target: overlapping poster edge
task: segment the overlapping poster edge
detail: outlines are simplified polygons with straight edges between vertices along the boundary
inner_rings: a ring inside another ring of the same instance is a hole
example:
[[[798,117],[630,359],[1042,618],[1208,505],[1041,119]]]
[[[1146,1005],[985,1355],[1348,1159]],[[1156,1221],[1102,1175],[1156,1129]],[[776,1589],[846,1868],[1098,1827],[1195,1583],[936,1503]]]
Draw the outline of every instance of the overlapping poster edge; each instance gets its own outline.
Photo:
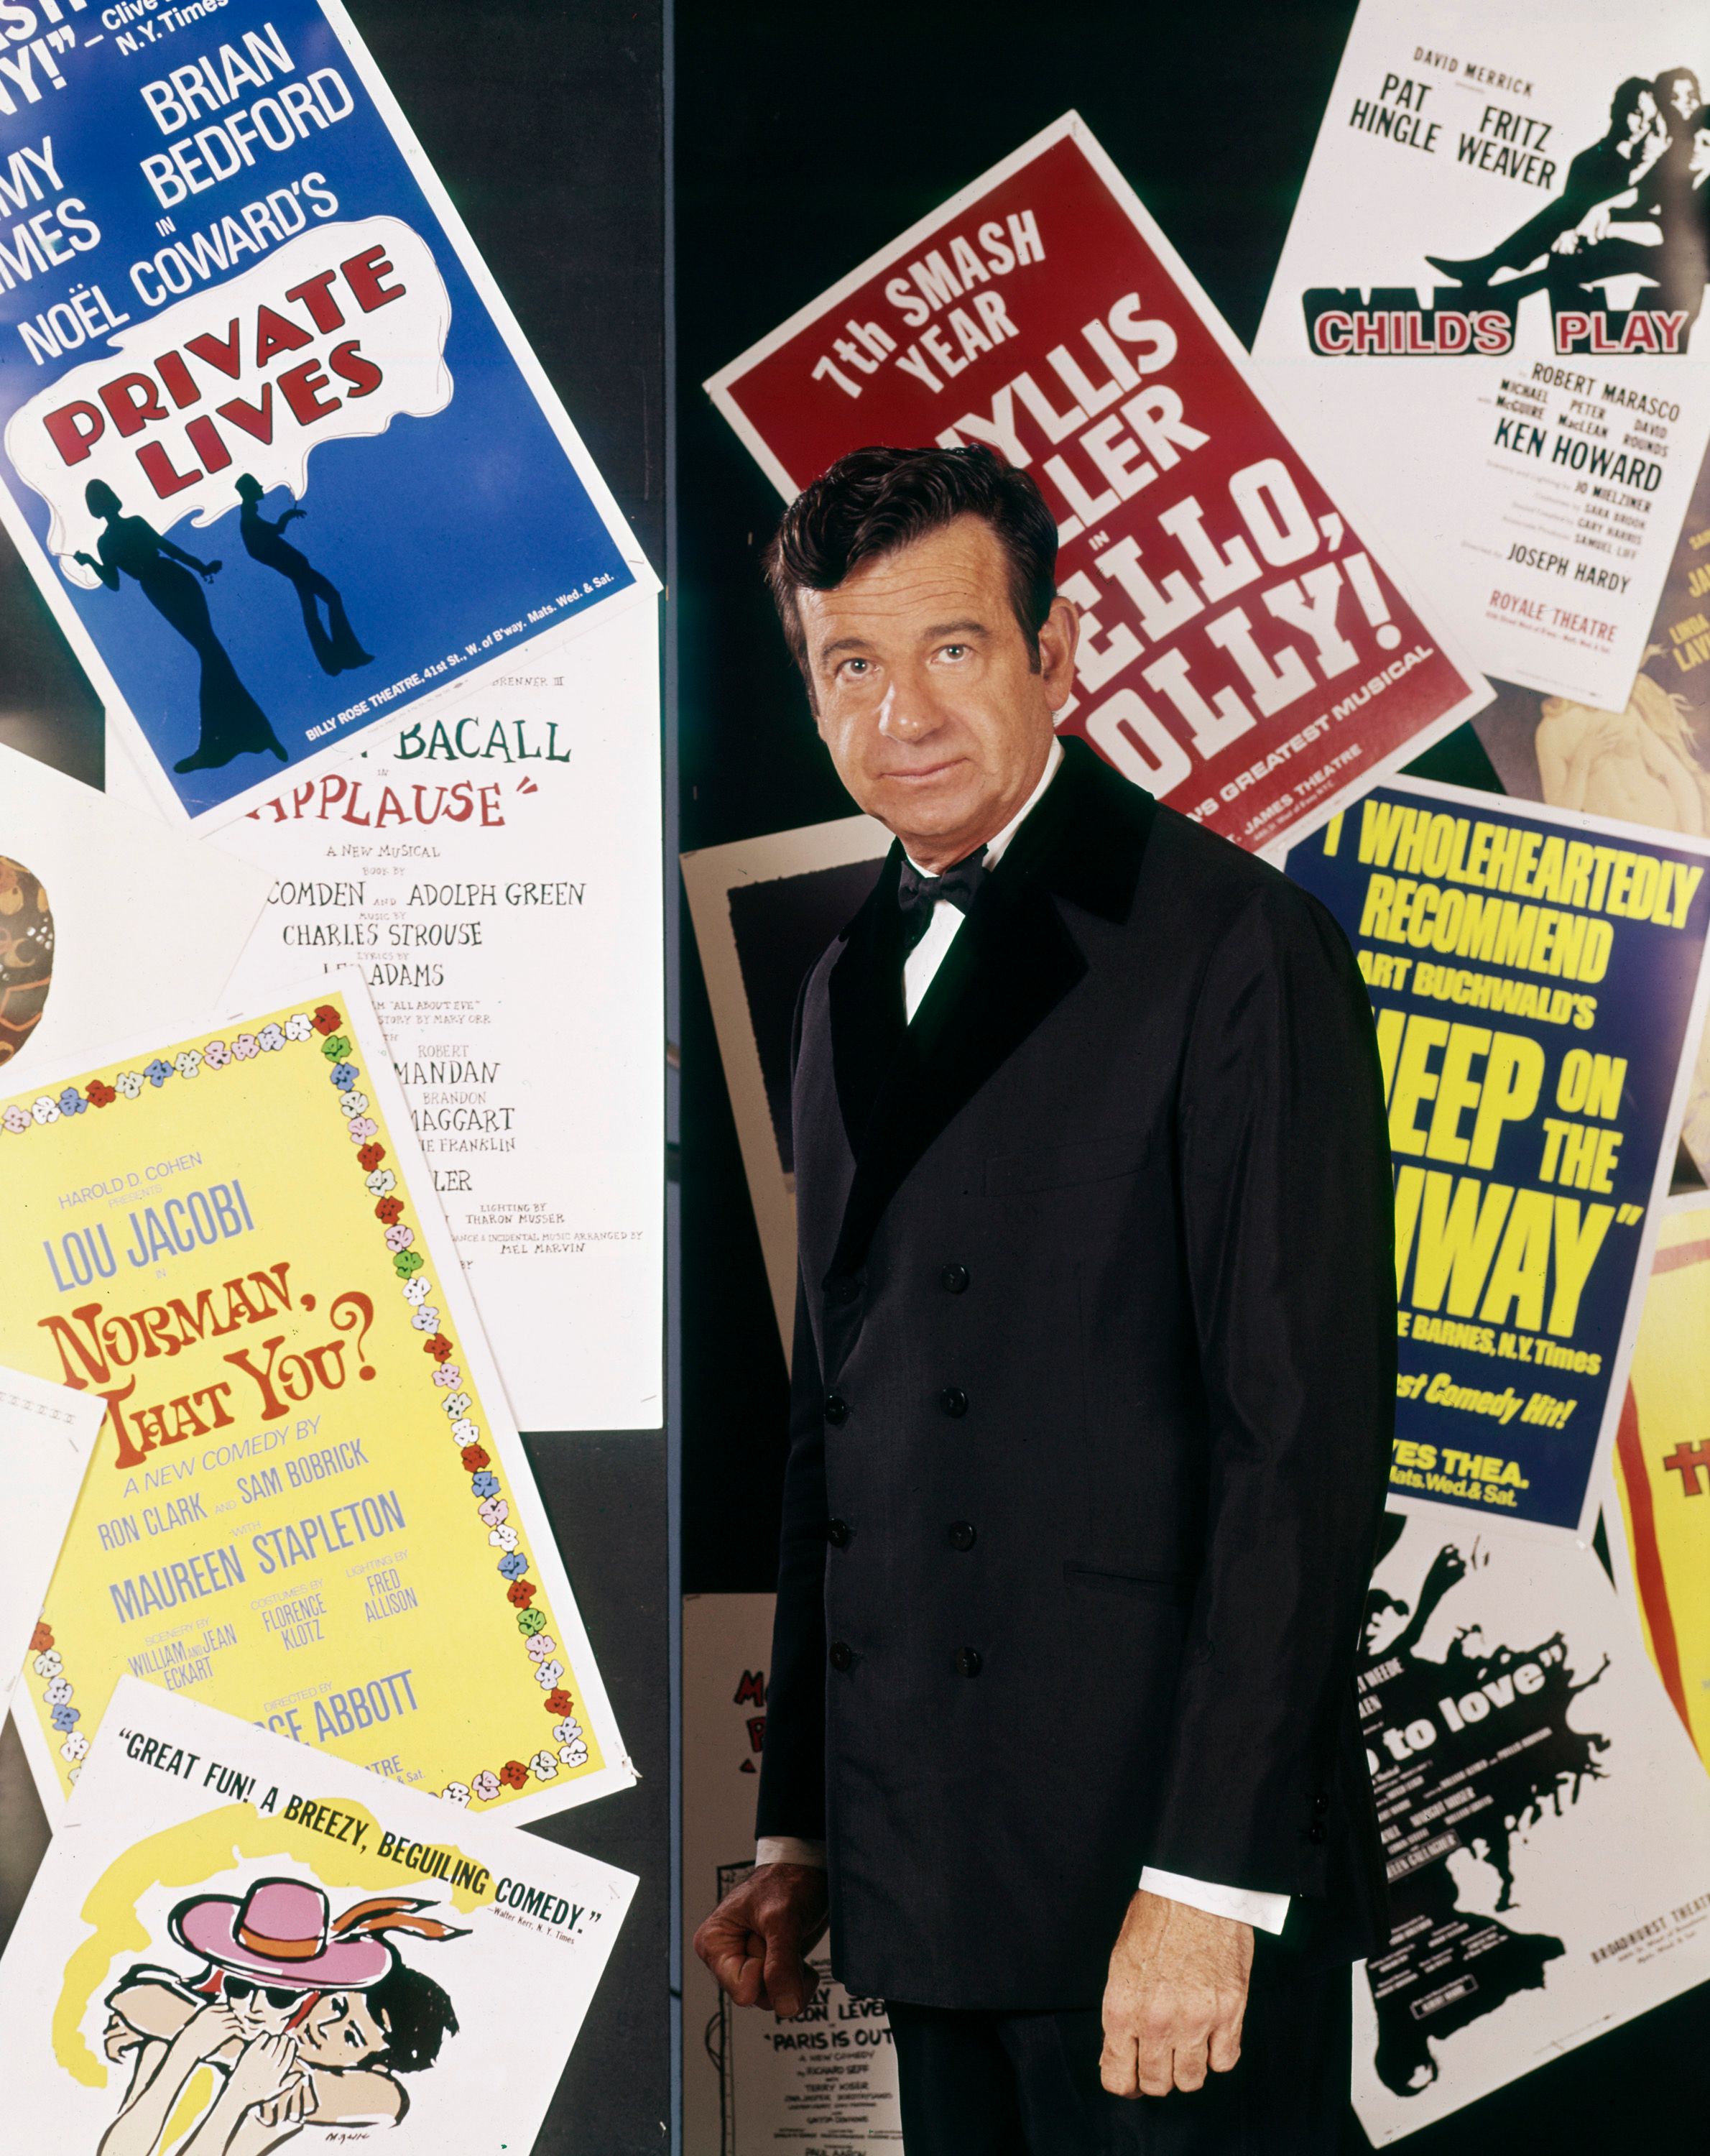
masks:
[[[745,374],[918,244],[1062,141],[1073,140],[1222,353],[1324,492],[1336,499],[1288,419],[1286,399],[1279,410],[1265,377],[1175,247],[1078,112],[1072,109],[932,209],[703,382],[704,389],[787,503],[808,483],[794,480],[736,400],[734,387]],[[1361,543],[1394,588],[1400,593],[1440,653],[1468,685],[1467,695],[1387,754],[1368,763],[1346,784],[1310,806],[1252,850],[1271,862],[1379,783],[1396,773],[1493,701],[1487,677],[1441,630],[1435,606],[1416,590],[1364,513],[1356,518]]]
[[[1710,924],[1707,927],[1657,1150],[1657,1157],[1635,1252],[1622,1325],[1611,1363],[1597,1442],[1588,1464],[1578,1526],[1564,1527],[1421,1496],[1392,1486],[1385,1488],[1385,1505],[1394,1510],[1435,1517],[1469,1517],[1500,1526],[1508,1532],[1590,1546],[1607,1488],[1612,1488],[1610,1461],[1651,1272],[1660,1221],[1668,1198],[1682,1127],[1710,1001]],[[1506,814],[1585,835],[1612,838],[1649,849],[1683,852],[1701,860],[1710,875],[1710,837],[1702,839],[1507,795],[1396,773],[1360,790],[1375,791],[1378,783],[1468,812]],[[1317,824],[1290,839],[1291,847],[1314,836]]]
[[[874,819],[858,814],[682,854],[680,863],[775,1317],[787,1366],[792,1353],[797,1260],[793,1179],[782,1171],[730,909],[729,896],[734,889],[883,857],[893,840],[891,833]]]
[[[480,300],[540,412],[568,460],[632,580],[622,589],[519,635],[482,663],[402,707],[384,706],[362,726],[318,747],[218,803],[192,813],[173,789],[156,751],[67,593],[50,555],[35,534],[7,475],[0,471],[0,524],[118,731],[151,803],[175,830],[202,836],[239,820],[278,791],[285,773],[294,778],[330,767],[355,754],[374,726],[394,721],[402,708],[418,713],[438,710],[549,634],[570,637],[658,593],[660,581],[366,45],[340,0],[311,0],[322,12]]]
[[[342,1000],[358,1045],[379,1042],[380,1055],[363,1056],[363,1082],[376,1095],[433,1266],[437,1286],[486,1411],[487,1437],[535,1525],[530,1527],[535,1559],[578,1687],[579,1702],[606,1763],[594,1773],[561,1779],[545,1789],[484,1810],[475,1816],[519,1826],[546,1819],[633,1785],[640,1779],[623,1742],[552,1524],[510,1411],[509,1404],[384,1043],[385,1038],[360,972],[345,967],[305,981],[298,996],[279,1000],[311,1009],[335,996]],[[62,1820],[66,1802],[33,1701],[21,1685],[14,1692],[13,1712],[41,1802],[52,1827]],[[91,1070],[152,1053],[166,1044],[156,1031],[58,1072],[54,1085],[85,1075]],[[238,1014],[226,1013],[209,1023],[229,1027]],[[438,1797],[438,1792],[406,1783],[418,1794]],[[215,1712],[228,1712],[207,1701],[195,1702]]]

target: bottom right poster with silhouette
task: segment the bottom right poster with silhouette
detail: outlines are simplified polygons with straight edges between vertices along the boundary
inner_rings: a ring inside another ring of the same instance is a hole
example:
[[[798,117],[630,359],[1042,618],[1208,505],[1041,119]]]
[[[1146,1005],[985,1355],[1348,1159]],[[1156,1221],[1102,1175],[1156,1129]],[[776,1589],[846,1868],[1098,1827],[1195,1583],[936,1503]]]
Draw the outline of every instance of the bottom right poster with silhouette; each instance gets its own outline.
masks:
[[[1362,1723],[1388,1860],[1392,1927],[1388,1950],[1355,1973],[1354,2104],[1370,2138],[1380,2146],[1419,2129],[1710,1977],[1710,1782],[1646,1654],[1632,1615],[1590,1548],[1423,1507],[1386,1514],[1358,1681]]]

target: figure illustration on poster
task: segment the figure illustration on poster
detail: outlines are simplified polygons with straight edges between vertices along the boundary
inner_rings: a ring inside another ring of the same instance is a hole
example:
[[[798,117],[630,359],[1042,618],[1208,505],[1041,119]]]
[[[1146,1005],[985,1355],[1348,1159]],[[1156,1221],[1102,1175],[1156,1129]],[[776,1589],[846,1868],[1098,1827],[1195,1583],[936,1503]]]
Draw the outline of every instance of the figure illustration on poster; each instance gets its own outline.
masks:
[[[220,560],[202,562],[156,531],[141,516],[124,515],[122,502],[105,480],[92,480],[84,490],[87,508],[104,522],[98,559],[79,549],[72,558],[94,572],[108,591],[120,593],[123,573],[134,578],[148,602],[191,646],[202,663],[198,692],[200,735],[196,748],[172,766],[179,773],[225,766],[242,753],[269,751],[283,762],[288,757],[267,718],[243,686],[212,624],[207,602],[195,578],[209,586],[223,566]]]
[[[118,2114],[100,2144],[99,2156],[157,2156],[169,2144],[191,2156],[264,2156],[308,2128],[397,2124],[411,2101],[397,2075],[428,2071],[459,2025],[449,1995],[437,1979],[405,1962],[393,1935],[441,1942],[468,1934],[429,1912],[430,1902],[392,1893],[363,1898],[334,1917],[325,1891],[295,1877],[259,1876],[239,1898],[207,1892],[187,1897],[170,1912],[169,1937],[200,1964],[187,1972],[138,1961],[106,1994],[105,2056],[132,2071]],[[204,2066],[218,2076],[197,2118],[192,2083]]]
[[[1450,1858],[1459,1852],[1489,1866],[1501,1883],[1494,1909],[1509,1911],[1515,1897],[1512,1840],[1600,1776],[1605,1737],[1575,1728],[1567,1717],[1569,1702],[1603,1676],[1609,1656],[1578,1681],[1559,1633],[1534,1647],[1491,1645],[1476,1619],[1458,1626],[1440,1659],[1421,1656],[1419,1645],[1440,1602],[1489,1561],[1476,1537],[1466,1549],[1446,1543],[1435,1557],[1410,1611],[1408,1604],[1378,1587],[1366,1604],[1365,1661],[1360,1676],[1364,1727],[1381,1817],[1434,1815],[1410,1835],[1389,1827],[1392,1948],[1368,1966],[1380,2031],[1375,2071],[1396,2095],[1411,2095],[1437,2078],[1430,2038],[1440,2039],[1498,2010],[1519,1990],[1540,1988],[1564,1948],[1559,1938],[1510,1929],[1466,1899]],[[1414,1753],[1432,1750],[1428,1802]],[[1404,1522],[1385,1514],[1385,1554],[1399,1538]]]
[[[1634,346],[1681,356],[1702,305],[1710,266],[1710,198],[1703,191],[1710,167],[1710,124],[1697,77],[1689,69],[1674,67],[1650,82],[1634,75],[1621,84],[1612,102],[1609,130],[1602,139],[1572,158],[1562,194],[1482,255],[1462,260],[1428,254],[1430,264],[1470,289],[1483,287],[1513,302],[1537,290],[1549,292],[1554,316],[1585,307],[1595,287],[1615,278],[1638,276],[1659,300],[1663,319],[1652,324],[1661,341]],[[1618,313],[1606,295],[1611,324]],[[1505,270],[1512,274],[1505,285],[1494,281]]]
[[[294,503],[274,520],[261,516],[259,506],[266,490],[253,475],[245,473],[235,483],[241,504],[240,531],[245,549],[252,559],[284,576],[295,588],[310,647],[323,671],[330,675],[372,663],[373,655],[365,651],[351,630],[339,588],[310,563],[301,551],[284,539],[284,531],[293,521],[305,518],[308,512]],[[327,620],[323,624],[319,608],[325,603]]]

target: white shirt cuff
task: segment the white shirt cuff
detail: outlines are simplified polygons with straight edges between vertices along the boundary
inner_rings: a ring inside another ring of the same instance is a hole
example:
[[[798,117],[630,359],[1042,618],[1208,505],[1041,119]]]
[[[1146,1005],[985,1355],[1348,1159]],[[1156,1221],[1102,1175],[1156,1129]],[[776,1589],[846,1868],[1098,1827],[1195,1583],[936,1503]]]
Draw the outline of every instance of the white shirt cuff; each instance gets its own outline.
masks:
[[[1291,1897],[1286,1894],[1235,1888],[1207,1882],[1147,1866],[1143,1869],[1139,1882],[1139,1889],[1201,1909],[1208,1913],[1239,1921],[1274,1935],[1282,1933]]]
[[[827,1868],[827,1846],[825,1841],[781,1835],[757,1838],[755,1866],[776,1863],[789,1863],[822,1869]]]

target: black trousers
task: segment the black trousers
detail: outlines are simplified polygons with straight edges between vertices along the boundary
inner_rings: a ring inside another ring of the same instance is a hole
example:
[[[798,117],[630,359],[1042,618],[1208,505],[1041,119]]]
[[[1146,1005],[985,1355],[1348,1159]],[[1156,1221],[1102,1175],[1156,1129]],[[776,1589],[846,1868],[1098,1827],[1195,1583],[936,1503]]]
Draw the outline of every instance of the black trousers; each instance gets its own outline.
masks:
[[[1257,1958],[1236,2067],[1226,2074],[1211,2074],[1200,2091],[1126,2100],[1108,2095],[1100,2086],[1101,2019],[1097,2009],[1025,2013],[947,2010],[888,2001],[899,2071],[905,2156],[1337,2156],[1348,2108],[1351,2059],[1350,1971],[1301,1976],[1280,1957]]]

